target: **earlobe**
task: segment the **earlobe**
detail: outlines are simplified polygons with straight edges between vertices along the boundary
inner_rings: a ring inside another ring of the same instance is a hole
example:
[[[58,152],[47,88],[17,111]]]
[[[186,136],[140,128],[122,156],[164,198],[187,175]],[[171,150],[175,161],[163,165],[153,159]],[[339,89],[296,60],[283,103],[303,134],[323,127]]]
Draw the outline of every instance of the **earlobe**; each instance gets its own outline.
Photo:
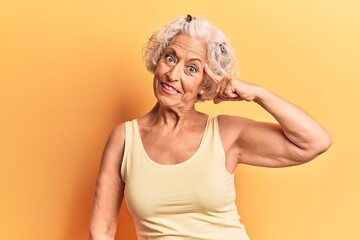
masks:
[[[203,99],[202,96],[204,94],[204,90],[200,90],[197,96],[197,101],[201,101]]]

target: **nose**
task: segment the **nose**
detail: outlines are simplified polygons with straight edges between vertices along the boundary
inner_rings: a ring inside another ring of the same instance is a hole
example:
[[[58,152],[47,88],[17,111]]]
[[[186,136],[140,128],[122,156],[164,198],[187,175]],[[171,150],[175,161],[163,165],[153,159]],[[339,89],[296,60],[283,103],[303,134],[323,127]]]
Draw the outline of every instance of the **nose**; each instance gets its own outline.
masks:
[[[173,82],[174,81],[179,81],[181,77],[182,66],[181,68],[180,64],[177,64],[175,65],[170,69],[168,73],[168,77],[169,81]]]

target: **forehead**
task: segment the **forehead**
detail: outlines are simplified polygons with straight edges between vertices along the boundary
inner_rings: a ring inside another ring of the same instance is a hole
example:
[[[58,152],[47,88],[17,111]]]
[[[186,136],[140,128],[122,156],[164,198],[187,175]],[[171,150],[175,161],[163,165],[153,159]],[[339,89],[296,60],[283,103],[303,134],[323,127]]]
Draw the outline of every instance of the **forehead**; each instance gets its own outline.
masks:
[[[207,53],[206,43],[202,40],[195,38],[185,34],[181,34],[176,36],[175,36],[167,48],[167,49],[171,49],[175,50],[177,55],[183,55],[192,58],[197,58],[203,61],[205,61]]]

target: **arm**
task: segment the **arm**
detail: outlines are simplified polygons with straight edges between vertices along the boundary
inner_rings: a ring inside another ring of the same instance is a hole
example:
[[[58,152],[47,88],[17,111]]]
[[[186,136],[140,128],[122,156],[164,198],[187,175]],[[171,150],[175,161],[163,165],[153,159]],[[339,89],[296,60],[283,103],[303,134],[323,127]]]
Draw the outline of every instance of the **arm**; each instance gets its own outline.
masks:
[[[206,73],[215,81],[218,83],[217,95],[214,99],[215,104],[224,101],[253,101],[257,103],[270,113],[278,122],[277,124],[257,122],[248,119],[232,117],[222,117],[222,121],[221,126],[223,126],[225,138],[228,138],[229,143],[237,159],[238,163],[245,163],[258,166],[279,167],[291,166],[307,162],[311,160],[329,148],[332,142],[331,136],[319,123],[306,113],[294,105],[277,96],[264,88],[243,81],[237,80],[227,77],[221,77],[214,74],[207,68],[205,68]]]
[[[117,224],[118,214],[124,194],[124,187],[125,185],[120,176],[120,169],[123,155],[125,134],[124,128],[124,124],[121,124],[114,129],[109,138],[105,147],[100,166],[95,193],[91,220],[90,223],[90,229],[89,240],[111,240],[115,239]]]

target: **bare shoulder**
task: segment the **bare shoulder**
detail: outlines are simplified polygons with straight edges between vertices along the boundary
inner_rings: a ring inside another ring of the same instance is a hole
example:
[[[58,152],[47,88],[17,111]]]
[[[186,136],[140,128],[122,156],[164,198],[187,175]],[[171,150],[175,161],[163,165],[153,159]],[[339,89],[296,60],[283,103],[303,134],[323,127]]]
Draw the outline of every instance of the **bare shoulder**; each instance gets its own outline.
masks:
[[[220,131],[225,133],[229,132],[230,133],[231,132],[238,135],[248,124],[252,123],[256,122],[255,121],[248,118],[236,116],[224,115],[219,115],[218,118]]]
[[[107,166],[111,165],[112,167],[111,168],[117,167],[115,168],[119,169],[120,168],[123,156],[125,141],[125,123],[120,123],[113,129],[108,138],[103,154],[101,166],[108,170]]]
[[[254,122],[254,120],[247,118],[239,116],[223,115],[218,115],[219,123],[220,121],[227,124],[236,124],[236,125],[244,123],[243,124]]]
[[[256,121],[247,118],[236,116],[224,115],[220,115],[218,116],[219,128],[219,133],[225,149],[231,147],[239,138],[242,132],[246,127],[248,125],[255,122]]]
[[[125,136],[125,123],[120,123],[114,128],[110,134],[109,138],[108,139],[108,143],[117,145],[118,146],[122,145],[124,144]]]

